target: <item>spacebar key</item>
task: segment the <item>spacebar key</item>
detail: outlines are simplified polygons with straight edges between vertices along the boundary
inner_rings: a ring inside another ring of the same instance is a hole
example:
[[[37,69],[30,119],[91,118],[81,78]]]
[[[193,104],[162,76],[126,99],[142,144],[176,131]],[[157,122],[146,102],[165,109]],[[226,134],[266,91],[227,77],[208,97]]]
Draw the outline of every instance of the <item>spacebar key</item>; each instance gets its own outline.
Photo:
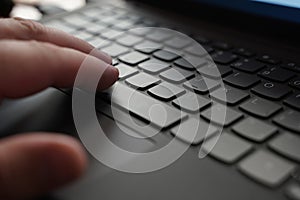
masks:
[[[154,125],[161,129],[165,129],[178,122],[183,118],[187,117],[187,115],[176,109],[138,91],[128,87],[125,85],[118,83],[117,82],[114,86],[104,92],[106,97],[109,94],[111,103],[112,104],[121,108],[127,110],[131,113]]]

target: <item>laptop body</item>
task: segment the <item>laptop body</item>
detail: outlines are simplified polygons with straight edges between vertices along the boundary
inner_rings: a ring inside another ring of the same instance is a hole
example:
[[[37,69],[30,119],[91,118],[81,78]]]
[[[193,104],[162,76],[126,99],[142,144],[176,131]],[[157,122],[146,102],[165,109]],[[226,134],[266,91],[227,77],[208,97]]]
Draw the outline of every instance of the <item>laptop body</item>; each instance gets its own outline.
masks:
[[[177,160],[167,167],[153,172],[137,174],[121,172],[106,166],[91,156],[90,166],[85,176],[77,182],[61,190],[49,195],[49,199],[158,199],[259,199],[285,199],[291,195],[291,189],[297,188],[298,182],[296,172],[296,168],[276,186],[268,184],[261,179],[240,169],[240,163],[251,158],[255,159],[256,151],[265,151],[297,167],[297,160],[288,154],[281,153],[269,147],[269,142],[287,132],[295,136],[298,130],[291,130],[281,126],[275,127],[279,130],[263,142],[256,142],[232,131],[233,125],[225,129],[227,132],[251,145],[253,149],[232,163],[227,163],[213,156],[208,156],[200,160],[198,156],[199,145],[192,146]],[[256,54],[255,59],[268,53],[275,60],[283,60],[281,64],[274,64],[274,66],[281,66],[286,62],[298,62],[299,45],[296,22],[286,22],[286,19],[267,19],[262,16],[257,19],[264,20],[257,24],[246,14],[235,15],[235,11],[228,8],[224,10],[220,7],[210,4],[197,4],[196,12],[188,13],[196,4],[185,2],[179,2],[180,8],[173,2],[160,2],[159,6],[152,2],[125,2],[116,0],[107,2],[103,1],[87,7],[82,10],[45,20],[46,24],[58,19],[90,9],[94,7],[105,5],[115,6],[149,18],[153,21],[193,35],[202,36],[216,42],[223,41],[235,47],[243,47]],[[25,99],[3,102],[0,115],[3,120],[0,132],[6,135],[29,131],[48,131],[65,132],[76,136],[76,129],[74,125],[72,113],[72,102],[68,93],[52,88],[36,95]],[[104,112],[99,112],[99,120],[104,129],[112,135],[111,139],[125,148],[132,146],[135,151],[140,152],[147,151],[168,144],[173,137],[168,130],[163,131],[150,140],[138,140],[125,136],[120,128],[105,110],[108,105],[101,105],[96,109]],[[266,119],[256,118],[266,123],[274,125],[273,121],[276,116],[282,114],[287,109],[298,110],[283,103],[277,103],[284,106],[282,110]],[[140,134],[133,127],[123,124],[128,130]],[[240,111],[245,115],[243,119],[256,116]],[[247,101],[246,100],[233,107],[239,111],[239,106]],[[142,124],[146,122],[137,118],[135,123]],[[297,78],[297,72],[293,69],[296,75],[286,83]],[[251,88],[245,90],[252,96]],[[293,92],[297,93],[297,89],[293,87]],[[250,25],[245,26],[244,22]],[[204,12],[199,14],[199,10]],[[202,5],[205,9],[201,10]],[[229,15],[230,10],[233,14]],[[241,56],[241,60],[245,57]]]

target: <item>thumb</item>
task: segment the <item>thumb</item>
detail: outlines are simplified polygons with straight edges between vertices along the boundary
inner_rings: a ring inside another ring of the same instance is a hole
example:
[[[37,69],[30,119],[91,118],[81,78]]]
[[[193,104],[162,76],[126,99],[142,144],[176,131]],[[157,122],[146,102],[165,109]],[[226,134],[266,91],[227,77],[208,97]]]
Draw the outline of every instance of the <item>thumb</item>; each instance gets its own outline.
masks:
[[[59,187],[79,177],[83,172],[86,167],[87,162],[85,153],[79,142],[69,136],[54,134],[38,133],[40,134],[27,134],[14,136],[0,140],[0,199],[25,199],[43,194]]]

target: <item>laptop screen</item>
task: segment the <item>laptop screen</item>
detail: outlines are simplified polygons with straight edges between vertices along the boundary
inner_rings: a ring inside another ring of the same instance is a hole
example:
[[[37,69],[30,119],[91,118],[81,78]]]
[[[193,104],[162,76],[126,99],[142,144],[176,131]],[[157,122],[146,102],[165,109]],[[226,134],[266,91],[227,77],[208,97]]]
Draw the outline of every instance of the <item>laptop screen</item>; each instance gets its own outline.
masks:
[[[194,1],[207,4],[236,10],[252,14],[257,15],[278,19],[286,21],[295,22],[300,24],[300,0],[226,0],[228,1],[220,0],[194,0]]]

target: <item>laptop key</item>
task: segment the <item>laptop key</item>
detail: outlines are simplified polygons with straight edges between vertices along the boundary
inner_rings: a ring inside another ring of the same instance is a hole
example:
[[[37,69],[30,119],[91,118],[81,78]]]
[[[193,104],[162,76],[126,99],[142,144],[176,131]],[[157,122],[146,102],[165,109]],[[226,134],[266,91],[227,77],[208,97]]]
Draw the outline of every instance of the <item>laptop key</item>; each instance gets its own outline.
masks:
[[[107,40],[105,40],[99,37],[95,37],[95,38],[89,41],[88,42],[92,45],[98,49],[104,48],[105,47],[111,44],[111,42]]]
[[[280,66],[282,67],[289,70],[296,72],[300,73],[298,72],[300,72],[300,66],[298,64],[291,62],[287,62],[289,63],[285,63]]]
[[[129,52],[129,49],[123,46],[117,44],[113,44],[111,45],[106,47],[102,49],[102,51],[108,54],[113,57],[116,57],[128,52]]]
[[[163,48],[163,45],[161,44],[149,41],[145,41],[143,42],[138,44],[134,46],[135,50],[139,51],[146,54],[150,54]]]
[[[101,34],[101,36],[107,39],[112,40],[117,38],[123,34],[123,32],[121,31],[116,30],[112,29],[108,30],[110,31],[106,31]]]
[[[195,94],[190,92],[187,93],[179,97],[172,102],[175,106],[187,112],[195,113],[200,111],[201,110],[202,110],[211,104],[211,101],[208,99]]]
[[[85,30],[90,33],[93,34],[97,35],[103,31],[107,28],[107,26],[99,24],[93,23],[89,24],[91,25],[85,26]]]
[[[246,89],[251,87],[256,84],[260,82],[260,81],[255,75],[251,75],[240,72],[235,72],[235,73],[231,75],[224,78],[224,82],[231,85],[242,89]]]
[[[146,55],[138,52],[133,51],[135,52],[131,52],[127,54],[120,56],[119,59],[120,61],[130,65],[136,65],[140,63],[149,59],[149,56]]]
[[[265,69],[258,73],[258,75],[268,80],[279,82],[285,82],[289,80],[295,76],[296,75],[292,72],[288,71],[287,70],[276,67],[272,67]]]
[[[174,99],[179,96],[185,92],[185,90],[179,87],[166,82],[163,82],[149,89],[148,92],[150,95],[158,99],[165,101],[169,101],[173,99]]]
[[[158,42],[163,42],[172,37],[172,36],[169,32],[161,30],[157,30],[157,31],[152,32],[146,35],[146,39],[147,38],[153,41]]]
[[[145,120],[160,129],[164,129],[169,127],[179,122],[188,116],[177,109],[170,106],[166,104],[163,104],[159,101],[149,96],[139,92],[123,84],[119,83],[115,83],[112,87],[105,91],[102,92],[107,93],[112,97],[109,99],[113,105],[115,105],[123,109],[128,111],[134,115]]]
[[[213,46],[212,44],[213,48],[214,48],[222,50],[228,50],[232,49],[232,46],[230,44],[223,42],[215,42],[214,44],[213,42]]]
[[[202,57],[208,54],[208,53],[212,53],[214,50],[210,47],[206,47],[206,49],[203,45],[201,49],[201,47],[198,46],[200,45],[193,45],[188,47],[184,50],[188,53],[192,55],[199,56],[197,57]]]
[[[286,111],[282,113],[273,119],[273,122],[281,126],[282,127],[295,132],[300,133],[300,112],[293,110],[286,110]]]
[[[169,40],[166,41],[165,44],[170,47],[173,48],[177,49],[181,49],[184,48],[190,44],[191,44],[192,40],[191,40],[184,38],[178,37],[174,37],[176,38],[173,38]]]
[[[297,135],[286,132],[284,133],[283,133],[278,136],[271,141],[270,140],[269,146],[271,149],[288,158],[294,160],[298,162],[300,162],[300,137]]]
[[[214,157],[214,158],[223,162],[227,164],[232,164],[239,160],[240,159],[252,149],[252,145],[246,141],[242,139],[235,136],[235,135],[224,132],[223,132],[218,139],[217,143],[215,145],[211,151],[212,152],[208,152],[210,156]],[[202,146],[204,151],[208,151],[209,147],[213,145],[212,142],[214,142],[213,140],[209,140],[202,144]]]
[[[167,70],[161,73],[160,72],[160,77],[165,80],[174,83],[181,83],[195,76],[194,73],[193,73],[189,71],[178,68],[174,68],[174,67],[172,68]]]
[[[299,89],[300,91],[300,78],[298,77],[293,80],[289,82],[289,85],[294,88],[297,89]]]
[[[143,39],[137,36],[129,35],[125,35],[125,36],[120,38],[116,40],[119,44],[129,47],[131,47],[141,42]]]
[[[262,63],[258,62],[254,60],[244,59],[244,60],[236,62],[231,64],[232,67],[239,70],[250,73],[254,73],[260,70],[266,66]]]
[[[232,69],[230,67],[224,66],[217,66],[213,64],[209,64],[205,66],[198,69],[197,70],[201,75],[206,76],[210,78],[217,79],[221,79],[219,78],[224,77],[231,73],[232,73]]]
[[[229,52],[224,52],[220,51],[222,52],[217,52],[216,54],[212,55],[212,59],[213,59],[215,63],[226,65],[231,63],[238,59],[238,56],[233,54]]]
[[[286,86],[279,85],[271,82],[263,82],[250,90],[252,91],[252,92],[260,96],[273,100],[279,100],[291,92],[290,88]]]
[[[139,68],[148,73],[155,74],[157,74],[169,68],[170,66],[170,64],[156,59],[150,59],[150,60],[143,62],[138,65]]]
[[[143,90],[144,90],[154,85],[155,84],[159,83],[160,81],[159,79],[144,73],[140,73],[136,75],[127,79],[126,80],[125,82],[131,86],[136,89]]]
[[[220,86],[220,83],[214,80],[206,78],[200,76],[196,76],[196,77],[184,83],[183,86],[188,89],[194,92],[201,94],[205,94],[211,91]]]
[[[234,123],[243,117],[243,114],[225,106],[221,104],[215,104],[210,108],[201,113],[201,117],[202,117],[208,121],[210,121],[216,124],[227,127],[228,126]]]
[[[300,110],[300,93],[295,93],[286,99],[284,101],[285,104],[293,108]]]
[[[247,57],[249,57],[247,58],[254,56],[255,54],[255,53],[244,48],[239,48],[233,51],[235,54],[242,56]]]
[[[290,183],[286,189],[285,193],[288,198],[292,200],[300,200],[300,187],[298,183],[292,183],[291,185]]]
[[[241,90],[227,86],[224,88],[220,88],[210,93],[210,97],[214,99],[232,106],[237,104],[246,99],[250,96],[249,94]]]
[[[248,113],[258,117],[265,118],[269,118],[269,117],[277,112],[283,108],[279,105],[270,101],[269,101],[259,98],[256,97],[242,104],[239,108],[243,110]]]
[[[296,166],[292,163],[277,156],[271,153],[263,150],[259,150],[240,162],[239,168],[244,174],[257,181],[267,186],[271,187],[275,187],[281,185],[289,176],[295,169]]]
[[[273,65],[278,64],[280,63],[280,60],[278,60],[268,55],[263,55],[259,57],[256,59],[262,62],[268,64],[275,64]]]
[[[268,138],[275,134],[278,130],[275,126],[271,125],[268,124],[260,120],[250,117],[248,117],[232,127],[232,130],[236,133],[246,138],[256,142],[262,142],[266,140]]]
[[[129,77],[138,73],[138,70],[134,68],[124,64],[120,64],[115,67],[118,68],[119,72],[119,79],[125,79]]]
[[[160,50],[156,52],[152,55],[155,57],[164,61],[170,62],[178,58],[180,56],[172,52],[164,50]]]
[[[217,133],[218,129],[202,120],[201,119],[189,118],[189,119],[182,123],[172,129],[171,130],[171,134],[175,136],[177,138],[189,144],[196,145],[200,144],[205,138],[206,137],[210,137]]]

